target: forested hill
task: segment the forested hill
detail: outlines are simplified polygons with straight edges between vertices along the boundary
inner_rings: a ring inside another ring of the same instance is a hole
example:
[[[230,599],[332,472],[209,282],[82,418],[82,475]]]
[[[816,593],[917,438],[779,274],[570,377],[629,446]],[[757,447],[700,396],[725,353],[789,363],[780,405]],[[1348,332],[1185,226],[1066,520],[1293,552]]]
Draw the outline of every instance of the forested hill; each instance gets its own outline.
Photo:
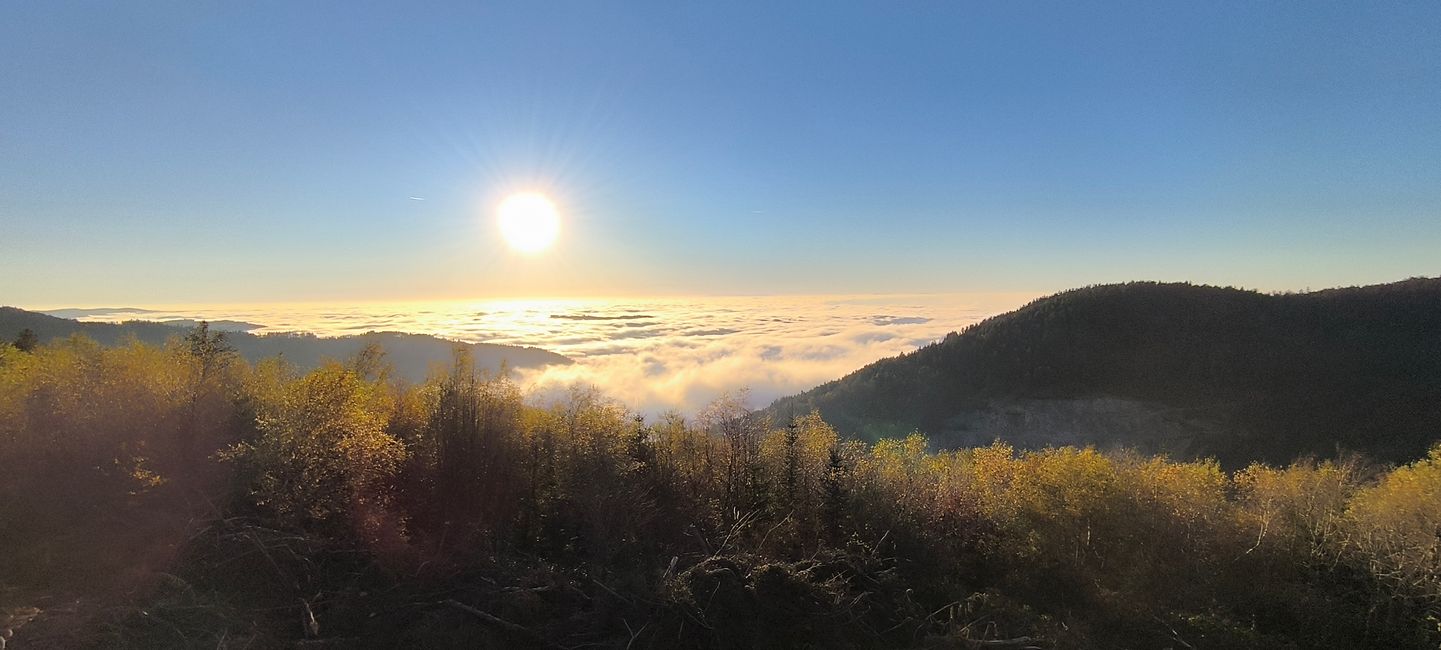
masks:
[[[456,346],[468,347],[478,368],[495,372],[505,363],[511,368],[533,368],[557,364],[570,364],[572,360],[562,355],[538,348],[479,343],[459,343],[434,336],[394,332],[375,332],[345,337],[319,337],[307,334],[274,334],[260,335],[231,331],[225,333],[226,339],[242,356],[251,361],[280,355],[303,370],[313,368],[327,359],[346,360],[372,342],[384,347],[387,361],[400,376],[416,381],[423,380],[434,363],[449,364]],[[129,321],[121,323],[93,323],[76,321],[10,307],[0,307],[0,339],[13,341],[21,330],[30,329],[42,343],[76,334],[82,334],[104,345],[115,345],[132,336],[143,342],[159,345],[172,337],[183,335],[190,330],[187,326],[145,321]]]
[[[1303,454],[1330,456],[1345,450],[1361,451],[1381,460],[1410,460],[1423,455],[1429,442],[1441,439],[1441,278],[1415,279],[1382,285],[1274,295],[1230,288],[1141,282],[1076,289],[1039,299],[1016,311],[988,319],[912,353],[884,360],[800,395],[779,399],[766,410],[775,419],[816,410],[844,432],[870,438],[921,430],[941,447],[1015,438],[1017,443],[1122,445],[1183,456],[1214,456],[1232,464],[1254,459],[1283,462]]]

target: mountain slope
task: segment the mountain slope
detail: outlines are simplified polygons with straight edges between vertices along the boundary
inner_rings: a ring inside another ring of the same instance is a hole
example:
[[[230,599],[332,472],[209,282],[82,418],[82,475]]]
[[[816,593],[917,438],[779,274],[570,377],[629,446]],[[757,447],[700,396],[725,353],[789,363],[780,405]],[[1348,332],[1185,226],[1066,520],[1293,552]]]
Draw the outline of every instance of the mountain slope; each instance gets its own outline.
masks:
[[[777,419],[815,409],[845,432],[868,438],[922,430],[938,445],[983,444],[999,436],[1025,445],[1050,443],[1121,445],[1185,456],[1214,455],[1231,464],[1257,459],[1282,462],[1301,454],[1333,455],[1340,449],[1360,450],[1389,461],[1422,456],[1428,442],[1441,438],[1441,279],[1414,279],[1391,284],[1282,295],[1187,284],[1132,283],[1076,289],[1040,299],[1014,312],[994,317],[910,354],[881,361],[800,395],[779,399],[766,410]]]
[[[571,359],[559,354],[538,348],[478,343],[460,343],[428,335],[393,332],[376,332],[344,337],[321,337],[305,334],[280,334],[258,335],[242,332],[230,331],[225,334],[228,342],[244,357],[252,362],[279,354],[302,369],[316,367],[326,359],[347,359],[370,343],[380,344],[386,350],[386,359],[400,376],[415,381],[424,379],[432,365],[449,363],[456,346],[468,346],[478,368],[496,371],[504,364],[512,368],[534,368],[549,365],[573,363]],[[42,343],[82,333],[104,345],[114,345],[132,336],[146,343],[160,344],[172,337],[184,335],[190,329],[184,325],[131,320],[123,323],[85,323],[10,307],[0,307],[0,340],[11,340],[23,329],[31,329]]]

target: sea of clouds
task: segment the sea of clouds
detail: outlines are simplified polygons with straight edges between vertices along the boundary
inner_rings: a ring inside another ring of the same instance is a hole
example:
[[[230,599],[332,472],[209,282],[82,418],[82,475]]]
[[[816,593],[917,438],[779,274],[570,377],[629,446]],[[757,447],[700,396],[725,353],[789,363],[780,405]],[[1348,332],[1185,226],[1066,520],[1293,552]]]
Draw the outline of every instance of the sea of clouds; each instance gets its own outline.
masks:
[[[989,316],[1016,308],[1036,296],[1032,294],[950,294],[946,295],[728,297],[517,301],[513,300],[345,305],[321,304],[174,306],[156,310],[104,309],[72,314],[87,320],[195,318],[250,323],[256,333],[305,331],[325,336],[386,330],[432,334],[464,341],[540,347],[566,355],[578,363],[517,372],[516,378],[538,402],[547,402],[577,385],[591,385],[636,411],[651,415],[672,409],[688,415],[723,394],[748,388],[750,405],[759,409],[777,397],[796,393],[839,378],[874,361],[908,352]]]

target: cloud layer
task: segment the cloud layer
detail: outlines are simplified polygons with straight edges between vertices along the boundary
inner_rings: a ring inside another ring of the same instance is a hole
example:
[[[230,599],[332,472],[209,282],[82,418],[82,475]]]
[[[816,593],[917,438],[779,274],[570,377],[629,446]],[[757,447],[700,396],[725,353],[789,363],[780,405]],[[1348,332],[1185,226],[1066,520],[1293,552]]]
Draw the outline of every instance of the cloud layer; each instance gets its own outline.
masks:
[[[578,364],[523,372],[516,377],[542,402],[578,384],[593,385],[632,408],[649,415],[672,409],[689,414],[725,392],[749,387],[753,406],[763,406],[776,397],[802,391],[844,375],[878,359],[907,352],[986,317],[1017,307],[1035,296],[1030,294],[956,294],[913,296],[728,297],[724,298],[465,302],[359,305],[295,305],[195,307],[144,313],[143,318],[187,317],[236,319],[266,325],[261,331],[308,331],[327,336],[379,330],[427,333],[468,341],[544,347],[575,359]],[[108,320],[135,316],[120,312],[90,315],[88,319]]]

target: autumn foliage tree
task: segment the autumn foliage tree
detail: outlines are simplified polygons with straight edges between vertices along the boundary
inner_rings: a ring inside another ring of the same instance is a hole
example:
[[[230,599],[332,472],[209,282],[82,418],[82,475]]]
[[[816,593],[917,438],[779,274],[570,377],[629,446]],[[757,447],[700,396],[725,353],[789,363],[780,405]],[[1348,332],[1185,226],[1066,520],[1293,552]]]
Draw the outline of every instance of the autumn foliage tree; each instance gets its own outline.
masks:
[[[1257,464],[1229,473],[1213,460],[1181,460],[1090,448],[1017,449],[1005,444],[941,451],[919,432],[870,444],[842,438],[817,412],[775,423],[750,412],[743,395],[725,396],[690,420],[677,412],[648,418],[590,388],[547,400],[529,399],[511,376],[480,373],[462,350],[449,368],[416,385],[395,379],[378,348],[301,373],[278,358],[250,364],[229,353],[221,337],[204,327],[165,346],[101,346],[80,338],[39,345],[28,352],[0,343],[0,584],[23,590],[59,589],[56,576],[70,576],[68,590],[139,574],[165,584],[186,583],[187,613],[201,592],[227,602],[267,603],[199,644],[214,648],[235,633],[277,647],[295,640],[293,607],[328,630],[387,611],[387,624],[437,630],[435,607],[482,622],[507,645],[546,638],[623,647],[733,647],[814,642],[840,647],[915,647],[1030,637],[1049,647],[1434,647],[1441,639],[1441,446],[1411,464],[1389,469],[1355,460]],[[213,581],[243,558],[260,572],[294,571],[254,584]],[[260,621],[276,610],[287,622],[263,633]],[[493,609],[533,627],[490,621]],[[187,563],[210,557],[209,573]]]

